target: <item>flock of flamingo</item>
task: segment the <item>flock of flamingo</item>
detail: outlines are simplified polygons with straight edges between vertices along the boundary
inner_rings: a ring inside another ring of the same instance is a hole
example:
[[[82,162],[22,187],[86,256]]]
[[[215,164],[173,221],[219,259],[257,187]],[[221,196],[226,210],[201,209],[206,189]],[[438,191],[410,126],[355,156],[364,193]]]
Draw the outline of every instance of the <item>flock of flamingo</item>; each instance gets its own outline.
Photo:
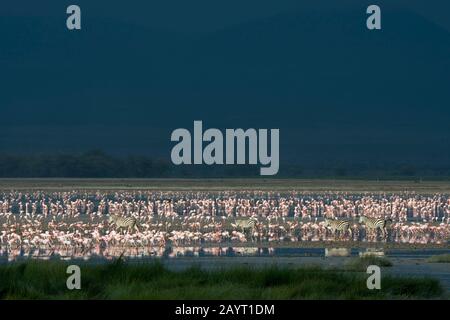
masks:
[[[410,244],[446,244],[450,238],[450,197],[442,194],[424,196],[410,193],[396,194],[360,194],[333,192],[314,193],[251,191],[207,192],[165,192],[143,191],[92,192],[75,190],[68,192],[23,192],[15,191],[0,193],[0,248],[2,255],[13,256],[53,255],[68,256],[76,254],[84,258],[92,255],[115,256],[128,251],[140,255],[160,255],[167,247],[176,248],[211,246],[224,244],[262,243],[283,245],[308,242],[339,241],[387,242]],[[392,219],[385,238],[358,223],[358,217],[362,216]],[[138,223],[137,230],[118,230],[107,220],[110,215],[134,217]],[[335,234],[325,226],[324,218],[348,220],[353,234]],[[238,227],[235,219],[246,219],[252,217],[258,219],[253,229],[245,230]]]

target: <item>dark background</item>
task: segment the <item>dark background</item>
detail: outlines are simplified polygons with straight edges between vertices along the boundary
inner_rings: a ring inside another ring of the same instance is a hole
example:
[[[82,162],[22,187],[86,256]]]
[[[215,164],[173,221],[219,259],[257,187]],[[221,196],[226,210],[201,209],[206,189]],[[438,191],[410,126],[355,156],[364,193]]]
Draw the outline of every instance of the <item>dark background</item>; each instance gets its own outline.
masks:
[[[0,6],[0,177],[71,177],[155,177],[258,176],[259,167],[238,166],[226,167],[190,166],[174,167],[170,161],[170,133],[179,126],[192,130],[193,120],[203,120],[204,127],[231,128],[280,128],[280,177],[423,177],[444,178],[450,175],[450,1],[354,0],[330,1],[270,0],[177,0],[95,1],[5,0]],[[82,12],[82,31],[69,31],[66,27],[66,7],[71,4],[80,5]],[[369,31],[366,27],[366,7],[371,4],[380,5],[382,12],[382,31]]]

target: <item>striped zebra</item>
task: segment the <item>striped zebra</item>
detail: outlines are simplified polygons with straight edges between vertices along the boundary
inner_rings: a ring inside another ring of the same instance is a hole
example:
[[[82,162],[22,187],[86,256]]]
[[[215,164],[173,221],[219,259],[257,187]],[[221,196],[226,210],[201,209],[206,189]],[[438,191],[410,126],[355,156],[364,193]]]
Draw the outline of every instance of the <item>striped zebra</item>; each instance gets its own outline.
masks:
[[[113,215],[111,214],[109,218],[110,223],[115,225],[116,230],[121,228],[125,228],[129,231],[133,229],[133,228],[138,231],[139,231],[138,227],[138,223],[135,217],[122,217],[117,215]]]
[[[387,230],[386,225],[387,227],[387,222],[392,222],[392,219],[388,218],[389,219],[377,218],[372,218],[364,216],[362,216],[358,219],[360,224],[364,223],[365,224],[367,229],[371,230],[375,230],[375,233],[379,228],[381,231],[384,238],[387,234]]]
[[[253,235],[256,224],[258,222],[256,218],[252,217],[250,218],[237,218],[235,224],[237,229],[240,230],[245,234],[246,230],[250,230],[251,238],[253,241]]]
[[[326,218],[325,219],[325,227],[331,229],[332,233],[333,231],[333,236],[336,232],[337,231],[345,233],[347,230],[350,236],[350,237],[354,236],[350,227],[350,223],[348,221],[342,220],[334,220]]]

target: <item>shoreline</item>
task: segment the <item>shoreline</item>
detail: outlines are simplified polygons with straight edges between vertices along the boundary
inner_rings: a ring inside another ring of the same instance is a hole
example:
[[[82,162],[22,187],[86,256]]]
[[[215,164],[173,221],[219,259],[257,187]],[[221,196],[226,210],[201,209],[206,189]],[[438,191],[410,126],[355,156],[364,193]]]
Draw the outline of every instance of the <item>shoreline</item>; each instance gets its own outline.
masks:
[[[339,179],[271,179],[263,178],[241,179],[170,179],[104,179],[92,178],[88,179],[56,178],[1,178],[0,183],[0,191],[9,191],[13,190],[28,191],[42,190],[51,191],[91,190],[114,191],[118,190],[179,192],[200,191],[218,192],[225,191],[274,191],[316,193],[330,192],[381,193],[392,193],[399,192],[404,193],[427,194],[437,193],[444,194],[450,194],[450,181],[431,180],[427,181],[405,180]]]

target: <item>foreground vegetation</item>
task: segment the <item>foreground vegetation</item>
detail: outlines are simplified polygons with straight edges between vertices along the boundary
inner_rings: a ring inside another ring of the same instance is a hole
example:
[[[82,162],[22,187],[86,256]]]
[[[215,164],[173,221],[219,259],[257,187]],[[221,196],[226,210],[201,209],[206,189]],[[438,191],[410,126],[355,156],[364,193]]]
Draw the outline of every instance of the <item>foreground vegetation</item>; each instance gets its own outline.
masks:
[[[81,290],[68,290],[66,286],[67,275],[66,272],[67,264],[60,262],[31,261],[0,266],[0,299],[7,299],[416,299],[443,298],[444,292],[438,281],[433,279],[401,278],[388,276],[382,277],[382,290],[368,290],[366,286],[367,273],[338,270],[325,270],[318,267],[307,267],[298,269],[270,267],[255,269],[241,267],[232,269],[208,271],[195,267],[182,271],[170,271],[159,263],[153,263],[130,265],[119,260],[113,263],[102,265],[81,265]]]

